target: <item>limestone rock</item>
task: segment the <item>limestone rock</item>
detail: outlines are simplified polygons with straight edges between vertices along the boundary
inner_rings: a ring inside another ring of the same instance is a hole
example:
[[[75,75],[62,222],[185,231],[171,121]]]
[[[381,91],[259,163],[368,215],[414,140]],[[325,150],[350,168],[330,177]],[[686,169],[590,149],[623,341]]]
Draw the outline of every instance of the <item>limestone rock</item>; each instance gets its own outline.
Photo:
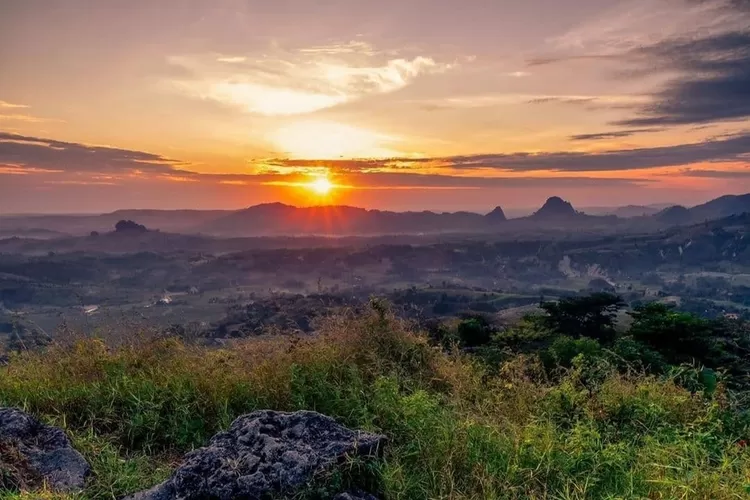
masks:
[[[11,408],[0,408],[0,439],[6,460],[11,454],[15,457],[12,463],[4,463],[10,470],[10,474],[34,478],[40,482],[45,482],[49,488],[55,491],[73,491],[82,489],[91,468],[82,455],[73,448],[70,441],[63,430],[42,423],[30,415],[20,410]],[[0,460],[0,467],[4,466]]]
[[[217,500],[254,499],[293,492],[305,486],[317,473],[334,467],[348,456],[375,456],[385,443],[385,436],[351,430],[337,423],[334,419],[315,412],[303,411],[288,413],[264,410],[237,418],[227,431],[215,435],[207,446],[187,454],[182,464],[167,481],[151,489],[131,496],[128,500],[194,500],[208,498]],[[341,497],[342,500],[358,497]]]

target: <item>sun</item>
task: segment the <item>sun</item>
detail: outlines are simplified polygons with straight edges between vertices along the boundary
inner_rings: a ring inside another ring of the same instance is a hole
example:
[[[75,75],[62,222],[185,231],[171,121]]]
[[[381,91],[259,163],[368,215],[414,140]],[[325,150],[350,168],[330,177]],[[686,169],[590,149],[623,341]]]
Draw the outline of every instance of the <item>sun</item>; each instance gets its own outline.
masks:
[[[327,177],[319,177],[307,184],[308,188],[318,195],[324,196],[330,193],[334,186]]]

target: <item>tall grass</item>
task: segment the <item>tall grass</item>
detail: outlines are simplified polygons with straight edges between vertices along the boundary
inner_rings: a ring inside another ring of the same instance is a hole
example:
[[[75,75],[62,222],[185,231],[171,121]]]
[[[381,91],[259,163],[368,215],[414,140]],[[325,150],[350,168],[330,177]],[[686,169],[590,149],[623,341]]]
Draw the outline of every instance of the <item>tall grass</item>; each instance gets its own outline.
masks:
[[[282,410],[312,409],[333,416],[347,425],[386,433],[391,440],[383,458],[351,481],[367,481],[367,486],[386,499],[617,498],[746,498],[750,481],[750,454],[744,446],[750,427],[739,397],[721,387],[710,395],[690,393],[671,380],[606,371],[593,389],[577,365],[551,381],[537,358],[520,356],[498,369],[487,370],[469,356],[441,352],[378,305],[369,315],[331,318],[315,337],[252,339],[220,350],[187,345],[173,339],[155,339],[111,348],[98,340],[82,340],[67,346],[53,346],[44,352],[19,354],[0,370],[0,405],[18,406],[67,429],[82,452],[91,461],[95,474],[85,492],[76,499],[111,498],[149,486],[167,476],[183,452],[201,445],[240,414],[263,408]],[[6,498],[24,498],[21,493],[8,493]]]

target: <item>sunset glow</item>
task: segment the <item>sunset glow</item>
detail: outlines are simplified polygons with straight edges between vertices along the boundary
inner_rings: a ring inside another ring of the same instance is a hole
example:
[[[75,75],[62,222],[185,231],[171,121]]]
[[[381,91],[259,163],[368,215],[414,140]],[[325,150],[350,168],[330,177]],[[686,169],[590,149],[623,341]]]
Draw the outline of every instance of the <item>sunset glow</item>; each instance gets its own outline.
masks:
[[[337,0],[318,10],[309,0],[209,2],[190,7],[172,2],[131,1],[124,10],[96,0],[70,0],[51,10],[34,8],[35,2],[0,2],[0,32],[5,50],[0,56],[0,65],[11,78],[0,78],[0,212],[105,211],[126,207],[173,208],[239,208],[249,201],[293,203],[303,194],[312,200],[338,193],[336,202],[398,210],[441,209],[483,211],[496,206],[533,207],[555,194],[582,206],[670,203],[695,204],[723,194],[750,192],[750,102],[741,90],[750,86],[750,8],[734,0],[603,0],[599,2],[468,2],[460,7],[454,0],[359,2]],[[331,185],[306,185],[323,175]]]
[[[394,139],[359,127],[334,122],[322,121],[298,121],[282,127],[272,134],[272,140],[280,149],[293,158],[321,159],[364,158],[393,156],[400,153],[387,149],[387,143]]]

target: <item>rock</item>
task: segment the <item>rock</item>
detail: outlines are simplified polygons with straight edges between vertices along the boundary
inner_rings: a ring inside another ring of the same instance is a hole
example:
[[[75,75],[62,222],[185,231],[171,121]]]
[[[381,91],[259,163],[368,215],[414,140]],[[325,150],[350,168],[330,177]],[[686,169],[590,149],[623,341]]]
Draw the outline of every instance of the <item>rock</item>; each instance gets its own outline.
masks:
[[[542,207],[531,216],[535,218],[550,218],[573,217],[578,214],[570,203],[557,196],[552,197],[548,198]]]
[[[500,206],[496,206],[492,211],[485,215],[486,219],[493,222],[502,222],[507,220],[503,210]]]
[[[127,500],[180,500],[212,498],[216,500],[253,499],[294,492],[308,483],[317,473],[335,466],[348,456],[376,456],[386,441],[385,436],[351,430],[337,423],[334,419],[315,412],[303,411],[288,413],[264,410],[239,417],[233,422],[228,431],[214,435],[208,446],[187,454],[183,463],[167,481],[149,490],[130,496]],[[365,499],[370,497],[341,497],[341,499]]]
[[[55,491],[72,491],[82,489],[86,478],[90,471],[90,466],[79,452],[72,448],[70,441],[61,429],[44,424],[21,410],[9,408],[0,408],[0,442],[3,452],[0,458],[0,467],[3,467],[3,457],[15,456],[14,463],[9,463],[11,475],[17,474],[19,480],[31,478],[45,482],[49,488]]]

